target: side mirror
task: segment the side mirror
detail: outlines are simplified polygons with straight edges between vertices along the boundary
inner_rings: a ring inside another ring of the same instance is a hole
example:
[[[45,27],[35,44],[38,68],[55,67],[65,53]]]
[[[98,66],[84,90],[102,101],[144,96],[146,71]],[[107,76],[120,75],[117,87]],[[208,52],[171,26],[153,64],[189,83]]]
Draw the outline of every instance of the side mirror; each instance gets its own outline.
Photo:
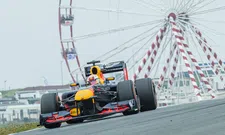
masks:
[[[116,79],[113,77],[109,77],[105,79],[108,81],[111,81]]]
[[[74,83],[70,84],[70,87],[74,87],[79,86],[79,83]]]

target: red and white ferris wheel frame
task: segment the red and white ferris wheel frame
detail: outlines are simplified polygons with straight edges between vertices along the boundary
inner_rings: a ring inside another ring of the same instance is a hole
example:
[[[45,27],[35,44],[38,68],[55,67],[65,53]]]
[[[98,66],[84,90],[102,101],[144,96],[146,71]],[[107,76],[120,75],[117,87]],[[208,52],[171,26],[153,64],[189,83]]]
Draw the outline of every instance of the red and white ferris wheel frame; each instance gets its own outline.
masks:
[[[172,29],[171,29],[175,39],[175,45],[172,49],[164,67],[163,68],[163,73],[160,77],[158,86],[159,90],[164,80],[167,71],[169,67],[169,64],[173,55],[175,55],[174,58],[174,64],[173,64],[169,79],[170,87],[171,85],[172,87],[175,76],[176,71],[176,67],[178,63],[178,57],[181,57],[185,63],[185,65],[188,71],[188,73],[191,79],[192,84],[194,88],[194,91],[197,97],[201,100],[201,96],[200,92],[201,92],[197,84],[196,79],[195,79],[193,70],[190,63],[194,64],[194,66],[199,74],[202,82],[205,84],[209,94],[210,94],[213,99],[216,95],[213,91],[200,66],[198,66],[197,61],[189,48],[189,46],[185,41],[185,39],[183,35],[184,34],[182,30],[178,27],[175,21],[177,16],[173,13],[171,13],[168,17],[169,21],[168,22],[172,27]],[[136,80],[144,67],[148,60],[150,60],[150,62],[146,71],[147,71],[144,76],[145,78],[149,76],[149,72],[151,71],[151,67],[155,62],[155,58],[159,49],[161,41],[163,40],[163,37],[168,26],[168,24],[163,27],[165,28],[161,28],[159,32],[156,36],[156,41],[150,46],[149,50],[147,50],[146,54],[143,58],[138,67],[138,68],[133,77],[134,80]],[[209,58],[214,56],[214,57],[219,63],[221,67],[225,67],[224,66],[221,59],[217,57],[217,53],[213,52],[212,48],[204,46],[204,48],[200,41],[199,44],[203,49],[203,50],[206,54],[206,47],[210,51],[211,55],[207,54],[208,59],[210,62]],[[199,30],[198,31],[196,27],[192,27],[195,28],[196,38],[198,35],[201,39],[203,37],[202,36]],[[214,66],[214,62],[212,62],[212,66]],[[205,39],[204,40],[205,44],[207,43]],[[190,60],[189,62],[188,58],[189,56]]]
[[[63,42],[62,33],[61,16],[61,8],[62,0],[59,0],[58,16],[59,33],[60,37],[60,45],[61,43],[63,57],[65,61],[69,72],[73,82],[75,83],[77,80],[76,81],[71,71],[71,69],[66,55],[65,50],[64,44],[66,43]],[[77,64],[80,71],[84,80],[85,80],[85,78],[81,68],[80,60],[79,59],[79,58],[77,53],[76,58]],[[70,30],[69,29],[70,34],[70,38],[72,39],[73,37],[73,25],[71,25],[66,27],[71,27],[69,28]],[[75,49],[75,44],[74,40],[72,40],[71,41],[73,49]],[[69,6],[72,7],[73,1],[74,0],[68,0],[69,2]],[[69,15],[72,15],[72,8],[69,8]]]

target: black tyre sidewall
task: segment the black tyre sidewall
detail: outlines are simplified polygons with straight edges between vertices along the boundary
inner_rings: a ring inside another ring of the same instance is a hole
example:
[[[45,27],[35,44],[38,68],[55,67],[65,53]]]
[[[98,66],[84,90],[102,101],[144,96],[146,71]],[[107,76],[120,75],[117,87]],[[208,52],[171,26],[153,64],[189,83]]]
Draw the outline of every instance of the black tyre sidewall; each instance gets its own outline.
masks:
[[[60,106],[59,102],[59,98],[57,94],[58,93],[48,93],[43,95],[42,94],[41,103],[41,114],[43,114],[57,112],[59,111],[59,106]],[[61,123],[55,123],[53,124],[45,124],[44,127],[47,128],[56,128],[61,126]]]
[[[142,79],[136,80],[136,87],[137,93],[140,99],[141,107],[141,111],[155,110],[157,107],[157,102],[155,88],[153,82],[152,84],[152,79],[148,78],[144,78]]]
[[[118,101],[122,101],[134,99],[135,97],[134,85],[132,81],[130,80],[127,81],[119,82],[117,86],[117,91]]]
[[[125,115],[129,115],[138,113],[139,111],[140,106],[138,106],[139,104],[137,103],[139,103],[137,95],[135,90],[133,81],[129,80],[124,81],[120,82],[119,82],[117,86],[117,101],[124,101],[128,100],[135,99],[137,106],[138,110],[136,111],[131,111],[129,110],[122,113]]]
[[[48,94],[44,94],[41,99],[41,114],[50,113],[59,111],[59,98],[57,94],[58,93],[46,93]]]

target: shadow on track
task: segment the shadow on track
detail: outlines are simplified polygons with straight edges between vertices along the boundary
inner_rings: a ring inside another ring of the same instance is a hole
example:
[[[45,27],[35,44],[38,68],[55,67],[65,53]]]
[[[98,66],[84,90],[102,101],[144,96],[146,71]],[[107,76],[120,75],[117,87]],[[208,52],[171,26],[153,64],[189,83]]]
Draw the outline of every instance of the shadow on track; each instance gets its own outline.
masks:
[[[119,113],[119,114],[120,115],[116,114],[110,116],[98,118],[89,119],[84,121],[85,122],[80,123],[68,124],[65,122],[65,124],[64,124],[59,128],[62,128],[70,126],[79,125],[93,122],[98,121],[110,119],[123,117],[127,117],[125,116],[124,115]]]

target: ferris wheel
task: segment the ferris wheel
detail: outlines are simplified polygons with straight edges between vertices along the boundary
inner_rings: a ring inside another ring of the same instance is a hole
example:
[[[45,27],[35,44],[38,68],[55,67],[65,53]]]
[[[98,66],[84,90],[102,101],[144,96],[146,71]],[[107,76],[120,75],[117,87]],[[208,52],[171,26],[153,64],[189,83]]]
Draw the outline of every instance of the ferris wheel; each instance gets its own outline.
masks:
[[[62,51],[62,55],[66,62],[72,80],[76,83],[75,74],[79,72],[85,81],[83,70],[85,63],[81,66],[80,59],[84,61],[92,59],[99,60],[104,62],[121,59],[125,61],[128,66],[129,78],[134,80],[145,77],[158,78],[156,83],[158,90],[163,89],[164,84],[167,83],[169,88],[173,88],[178,78],[182,78],[189,77],[190,83],[197,98],[201,99],[201,94],[205,92],[209,93],[215,99],[215,89],[209,77],[215,76],[223,83],[225,68],[224,58],[215,48],[215,44],[222,44],[213,40],[218,39],[223,39],[225,34],[220,29],[225,23],[224,21],[219,21],[220,17],[215,18],[215,16],[224,11],[225,6],[218,6],[223,0],[174,0],[168,1],[162,0],[158,1],[148,0],[94,0],[96,1],[85,0],[81,1],[77,0],[59,0],[59,28]],[[211,76],[200,63],[205,63],[212,73]],[[99,47],[98,44],[104,44],[104,46]],[[214,30],[215,26],[221,27]],[[89,58],[84,58],[88,54]]]

